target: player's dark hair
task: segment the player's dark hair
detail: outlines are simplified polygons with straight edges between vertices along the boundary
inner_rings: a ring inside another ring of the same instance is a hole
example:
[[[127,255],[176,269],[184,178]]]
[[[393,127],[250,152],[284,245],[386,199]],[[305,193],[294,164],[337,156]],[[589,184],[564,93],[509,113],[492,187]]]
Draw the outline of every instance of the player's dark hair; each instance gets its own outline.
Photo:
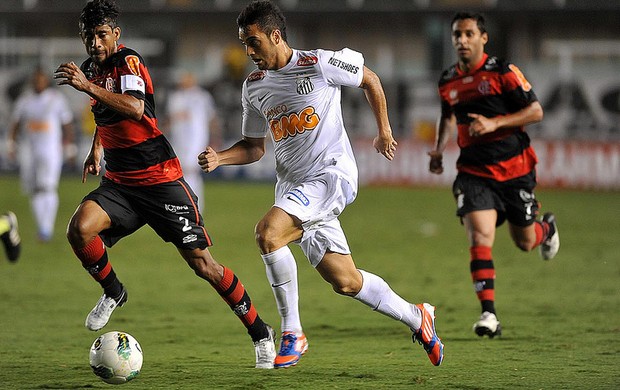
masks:
[[[453,26],[455,22],[461,20],[470,19],[475,20],[479,29],[481,33],[486,33],[485,20],[484,16],[480,13],[466,12],[459,12],[454,15],[450,26]]]
[[[120,10],[114,0],[90,0],[84,7],[79,18],[79,23],[80,29],[88,31],[93,29],[98,26],[107,25],[113,28],[117,27],[117,20],[120,13]]]
[[[244,29],[251,25],[256,24],[260,29],[262,31],[269,35],[276,29],[280,31],[282,38],[285,42],[287,41],[286,28],[286,21],[285,17],[277,5],[268,0],[263,0],[259,1],[254,1],[244,8],[237,18],[237,24],[239,28]]]

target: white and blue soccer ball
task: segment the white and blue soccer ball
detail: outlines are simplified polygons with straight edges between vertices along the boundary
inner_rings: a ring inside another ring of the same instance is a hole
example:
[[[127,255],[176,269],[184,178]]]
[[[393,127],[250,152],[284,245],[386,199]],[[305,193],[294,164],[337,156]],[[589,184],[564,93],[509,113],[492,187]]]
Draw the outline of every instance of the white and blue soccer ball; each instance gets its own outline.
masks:
[[[104,382],[112,384],[120,384],[125,383],[135,378],[140,372],[143,361],[143,356],[142,349],[136,339],[128,333],[119,331],[112,331],[101,335],[94,341],[90,349],[89,359],[90,365],[96,375],[101,378]]]

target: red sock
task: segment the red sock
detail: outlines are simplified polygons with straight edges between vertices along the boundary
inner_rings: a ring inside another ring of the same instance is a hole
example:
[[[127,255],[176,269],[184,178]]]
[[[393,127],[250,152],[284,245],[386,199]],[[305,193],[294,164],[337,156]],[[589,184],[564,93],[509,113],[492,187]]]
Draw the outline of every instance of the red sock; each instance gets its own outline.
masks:
[[[470,248],[470,271],[475,290],[482,307],[482,311],[488,311],[495,314],[494,300],[495,296],[494,291],[494,281],[496,276],[492,258],[491,247],[483,246],[474,246]]]
[[[539,221],[535,221],[534,224],[536,239],[535,245],[532,247],[534,248],[540,245],[547,237],[549,233],[549,225],[547,222]]]
[[[98,235],[93,240],[84,247],[78,249],[72,248],[77,257],[79,258],[83,266],[89,273],[102,287],[107,296],[116,297],[121,293],[122,286],[108,260],[107,251],[103,242]]]
[[[248,330],[248,331],[254,342],[267,337],[265,324],[258,315],[246,290],[233,271],[224,266],[224,272],[223,277],[219,284],[213,286],[216,290],[237,316]]]

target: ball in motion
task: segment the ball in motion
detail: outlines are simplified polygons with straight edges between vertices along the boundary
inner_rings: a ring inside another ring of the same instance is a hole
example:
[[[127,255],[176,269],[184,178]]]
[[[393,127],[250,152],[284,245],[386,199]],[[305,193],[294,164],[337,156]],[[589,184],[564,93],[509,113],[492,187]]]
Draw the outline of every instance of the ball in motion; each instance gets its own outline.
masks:
[[[141,347],[135,338],[127,333],[119,331],[112,331],[99,336],[93,343],[90,349],[89,359],[91,367],[96,375],[101,378],[104,382],[112,384],[121,384],[129,381],[136,377],[140,372],[143,361],[143,355]]]

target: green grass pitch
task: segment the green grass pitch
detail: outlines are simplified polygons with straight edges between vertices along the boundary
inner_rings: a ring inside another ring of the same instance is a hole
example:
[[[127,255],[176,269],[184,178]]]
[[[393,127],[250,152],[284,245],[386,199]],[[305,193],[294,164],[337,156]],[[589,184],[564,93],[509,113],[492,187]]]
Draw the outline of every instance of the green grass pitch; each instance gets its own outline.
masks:
[[[544,263],[536,253],[522,253],[511,243],[505,226],[498,230],[494,254],[497,273],[496,300],[504,335],[493,340],[478,338],[470,328],[480,312],[470,280],[468,247],[464,231],[454,214],[454,204],[448,188],[362,188],[356,202],[347,209],[341,219],[358,267],[381,275],[401,296],[415,303],[426,301],[437,306],[437,329],[446,346],[443,366],[432,367],[421,346],[412,344],[409,331],[401,324],[374,312],[355,300],[336,295],[293,245],[299,268],[301,314],[310,348],[297,367],[281,370],[254,370],[254,350],[244,328],[212,288],[193,274],[170,244],[163,243],[147,226],[109,250],[110,259],[130,295],[127,304],[116,311],[107,327],[98,333],[85,330],[83,320],[102,292],[81,267],[64,238],[65,225],[81,198],[98,183],[97,177],[82,185],[76,177],[63,178],[60,190],[61,201],[55,238],[48,244],[38,243],[28,199],[20,194],[18,180],[12,176],[0,177],[0,212],[10,209],[18,213],[23,243],[23,257],[13,265],[0,253],[0,389],[103,389],[111,387],[95,377],[88,365],[88,349],[97,335],[109,330],[123,330],[137,337],[145,352],[142,373],[124,389],[613,389],[620,388],[620,193],[542,189],[536,192],[545,210],[553,210],[557,214],[562,243],[557,259]],[[211,250],[216,260],[232,268],[245,284],[262,318],[279,329],[279,319],[253,236],[253,226],[272,204],[273,185],[211,181],[206,183],[206,226],[215,243]]]

